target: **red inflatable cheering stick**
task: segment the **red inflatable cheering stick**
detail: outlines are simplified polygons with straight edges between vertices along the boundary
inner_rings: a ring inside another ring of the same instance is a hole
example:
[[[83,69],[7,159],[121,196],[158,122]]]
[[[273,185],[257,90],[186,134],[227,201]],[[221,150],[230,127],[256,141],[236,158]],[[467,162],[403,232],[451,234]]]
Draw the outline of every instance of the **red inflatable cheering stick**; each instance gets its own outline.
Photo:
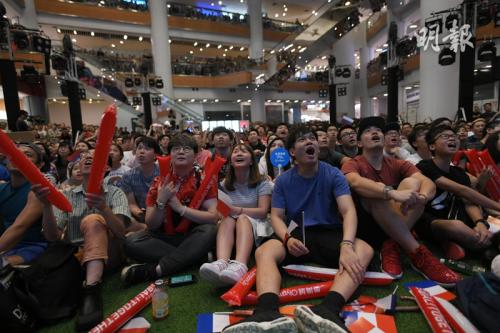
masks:
[[[99,129],[99,133],[96,145],[92,167],[87,188],[87,193],[100,194],[105,170],[108,160],[110,149],[115,131],[116,123],[116,105],[109,105],[106,109],[102,117]]]
[[[20,151],[17,148],[7,134],[0,129],[0,151],[8,157],[8,158],[26,178],[32,185],[39,184],[43,187],[49,188],[50,193],[47,198],[51,203],[63,211],[68,212],[72,212],[72,206],[65,196],[60,192],[49,182],[35,165]]]
[[[171,156],[157,156],[160,172],[160,176],[163,178],[167,177],[170,172],[171,166]]]

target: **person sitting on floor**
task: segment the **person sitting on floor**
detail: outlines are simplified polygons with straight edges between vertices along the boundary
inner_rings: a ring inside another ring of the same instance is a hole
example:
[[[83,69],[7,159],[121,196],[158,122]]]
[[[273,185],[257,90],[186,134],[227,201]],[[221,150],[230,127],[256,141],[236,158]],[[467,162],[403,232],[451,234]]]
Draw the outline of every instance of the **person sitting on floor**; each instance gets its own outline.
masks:
[[[422,174],[415,166],[408,162],[389,157],[384,155],[384,136],[382,130],[385,126],[385,120],[380,117],[369,117],[361,120],[358,131],[358,139],[363,153],[344,164],[342,169],[356,195],[355,199],[360,223],[358,229],[358,237],[366,241],[375,248],[380,248],[382,241],[381,258],[381,270],[395,278],[401,278],[403,274],[400,257],[400,247],[409,256],[413,267],[427,278],[433,280],[442,285],[451,286],[460,280],[460,276],[444,265],[423,245],[419,244],[410,231],[418,219],[422,215],[426,203],[435,195],[435,186],[433,182]]]
[[[47,247],[47,243],[42,233],[42,206],[40,202],[31,191],[31,185],[21,172],[8,159],[7,168],[10,174],[10,181],[0,184],[0,229],[0,254],[12,265],[28,264],[44,252]],[[43,153],[36,145],[30,144],[22,144],[17,148],[40,169],[43,165]]]
[[[211,184],[205,197],[199,209],[188,208],[192,199],[199,188],[204,175],[201,168],[195,164],[195,155],[198,150],[197,142],[190,136],[183,134],[173,137],[169,144],[169,154],[171,158],[172,167],[170,173],[166,178],[156,177],[152,184],[147,196],[146,223],[149,230],[140,231],[127,237],[125,244],[126,255],[145,264],[136,264],[126,267],[122,271],[122,281],[126,286],[137,283],[154,280],[159,277],[172,275],[192,265],[202,262],[215,244],[217,229],[216,224],[219,219],[219,214],[217,210],[217,183]]]
[[[83,184],[63,192],[73,208],[72,212],[64,212],[52,206],[47,199],[50,190],[39,185],[32,186],[33,191],[43,204],[43,232],[47,240],[51,242],[62,240],[71,243],[79,247],[78,257],[86,273],[82,297],[76,321],[76,331],[87,331],[103,320],[102,279],[104,271],[112,271],[121,265],[124,259],[122,248],[126,225],[130,222],[131,217],[126,196],[122,190],[116,187],[103,184],[101,194],[92,194],[85,191],[87,187],[94,158],[94,150],[90,150],[80,156],[80,169],[83,176]]]
[[[422,217],[416,225],[417,232],[423,239],[438,240],[445,252],[446,257],[456,260],[461,259],[466,255],[461,246],[475,250],[483,249],[490,245],[492,234],[489,230],[489,225],[483,217],[480,205],[491,209],[500,210],[500,204],[482,195],[473,189],[467,173],[461,168],[451,165],[451,160],[459,148],[459,140],[457,135],[450,126],[443,125],[430,129],[426,136],[426,141],[433,155],[432,159],[424,160],[416,164],[422,173],[436,183],[437,189],[435,197],[429,201]]]
[[[365,270],[374,255],[371,247],[363,241],[355,238],[357,221],[356,212],[345,177],[338,169],[318,160],[319,148],[316,134],[310,129],[299,125],[290,131],[287,143],[287,147],[296,165],[277,179],[272,198],[271,223],[276,234],[256,250],[258,304],[253,315],[234,325],[223,329],[225,333],[270,331],[283,332],[297,332],[297,326],[305,332],[348,332],[339,314],[342,307],[363,280]],[[322,303],[310,308],[306,306],[298,306],[295,311],[296,324],[294,320],[279,313],[279,291],[281,278],[278,266],[293,263],[303,263],[311,261],[322,265],[340,268],[334,284]],[[290,233],[287,228],[291,220],[305,224],[305,239],[302,238],[301,228],[297,228]],[[342,224],[338,215],[342,216]]]
[[[273,233],[272,228],[267,218],[270,206],[273,183],[260,176],[253,151],[250,146],[243,144],[237,144],[233,149],[230,155],[230,169],[225,179],[221,184],[222,191],[226,192],[233,203],[229,205],[230,215],[221,221],[217,235],[217,260],[211,263],[206,263],[200,267],[200,276],[205,279],[217,285],[232,285],[240,280],[247,271],[247,263],[254,245],[259,246],[263,239],[268,237]],[[236,253],[235,260],[229,260],[235,243],[236,245]]]

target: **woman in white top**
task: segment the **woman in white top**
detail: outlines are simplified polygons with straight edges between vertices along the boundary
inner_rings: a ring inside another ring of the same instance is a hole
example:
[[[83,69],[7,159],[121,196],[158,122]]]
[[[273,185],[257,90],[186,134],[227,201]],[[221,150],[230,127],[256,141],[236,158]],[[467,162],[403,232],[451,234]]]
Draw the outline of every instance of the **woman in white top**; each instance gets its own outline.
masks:
[[[230,156],[230,169],[227,176],[221,184],[222,189],[231,199],[229,216],[223,219],[219,226],[217,237],[217,260],[211,263],[207,263],[201,266],[200,271],[201,277],[217,285],[231,285],[240,280],[248,270],[246,265],[254,245],[259,246],[262,240],[272,235],[273,230],[268,219],[268,213],[270,208],[272,189],[272,184],[259,174],[258,166],[254,162],[254,153],[249,145],[239,144],[232,149]],[[234,245],[236,249],[236,255],[234,260],[230,260]]]
[[[109,166],[110,168],[106,178],[106,183],[112,185],[119,187],[123,176],[130,168],[127,166],[121,164],[124,154],[122,148],[116,144],[112,144],[110,148],[109,159]]]

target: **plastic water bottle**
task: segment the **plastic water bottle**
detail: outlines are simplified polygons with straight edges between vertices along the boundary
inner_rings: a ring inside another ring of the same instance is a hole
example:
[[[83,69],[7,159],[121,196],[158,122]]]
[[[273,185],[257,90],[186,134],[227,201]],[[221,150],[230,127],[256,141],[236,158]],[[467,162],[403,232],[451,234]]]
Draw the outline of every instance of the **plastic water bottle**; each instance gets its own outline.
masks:
[[[477,273],[483,273],[487,270],[484,267],[475,265],[471,265],[464,262],[441,258],[440,262],[455,270],[464,274],[473,275]]]
[[[153,292],[152,301],[152,315],[154,319],[159,320],[163,319],[167,317],[169,313],[169,300],[168,295],[166,289],[166,285],[163,280],[160,279],[155,281],[155,288]]]

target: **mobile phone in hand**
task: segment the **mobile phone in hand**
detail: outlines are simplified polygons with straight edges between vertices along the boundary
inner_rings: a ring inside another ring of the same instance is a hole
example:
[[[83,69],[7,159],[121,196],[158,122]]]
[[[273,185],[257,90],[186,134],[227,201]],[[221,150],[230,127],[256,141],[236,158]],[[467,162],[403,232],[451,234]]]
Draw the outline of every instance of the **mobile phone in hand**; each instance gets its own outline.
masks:
[[[172,287],[177,287],[192,284],[197,282],[197,281],[196,277],[192,274],[187,274],[183,275],[179,275],[170,277],[169,282],[169,286]]]

